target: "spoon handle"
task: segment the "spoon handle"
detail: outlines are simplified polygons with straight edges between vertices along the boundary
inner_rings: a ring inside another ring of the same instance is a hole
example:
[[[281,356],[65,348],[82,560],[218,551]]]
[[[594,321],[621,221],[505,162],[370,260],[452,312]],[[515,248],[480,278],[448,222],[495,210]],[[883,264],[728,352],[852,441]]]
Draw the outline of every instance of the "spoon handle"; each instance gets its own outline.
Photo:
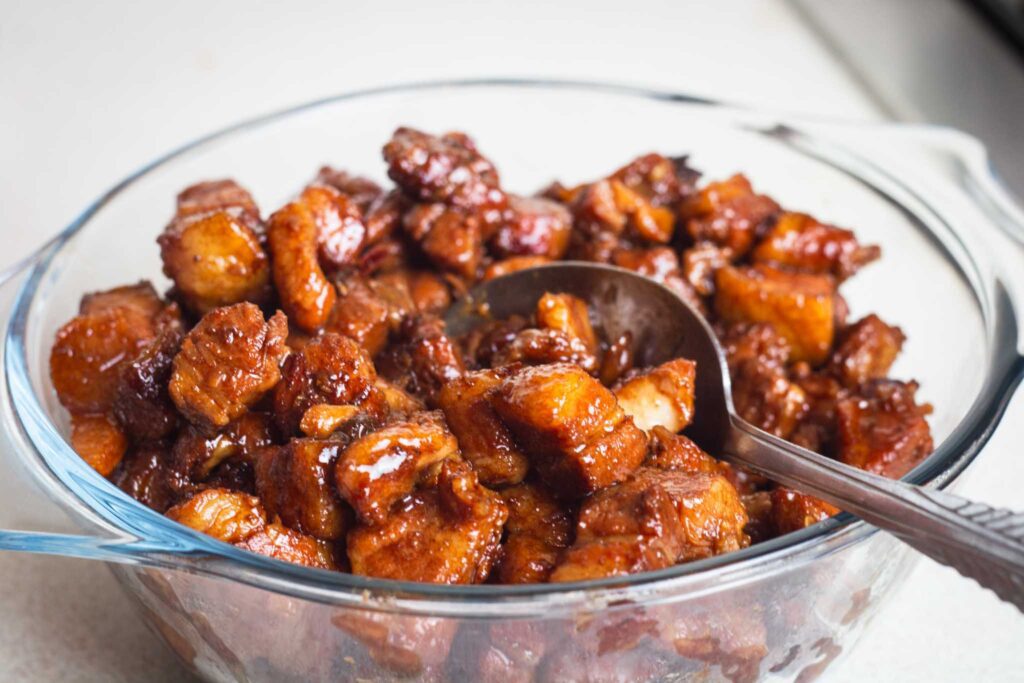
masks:
[[[972,579],[1024,612],[1024,515],[970,501],[951,494],[881,477],[843,464],[744,425],[734,425],[726,452],[736,460],[784,484],[822,499],[896,536],[922,553]]]

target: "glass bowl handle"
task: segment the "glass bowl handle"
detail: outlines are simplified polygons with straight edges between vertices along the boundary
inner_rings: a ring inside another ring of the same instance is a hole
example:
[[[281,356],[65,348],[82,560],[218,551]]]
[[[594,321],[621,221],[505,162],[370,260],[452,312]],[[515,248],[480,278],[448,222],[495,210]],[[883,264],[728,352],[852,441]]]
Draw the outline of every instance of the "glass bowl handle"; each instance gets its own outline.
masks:
[[[170,557],[193,549],[182,547],[182,542],[160,541],[161,534],[143,533],[144,517],[125,509],[126,516],[139,518],[139,526],[123,530],[115,527],[87,507],[77,497],[83,492],[109,509],[130,506],[131,502],[118,495],[97,472],[71,473],[68,478],[81,492],[71,493],[27,440],[23,420],[33,418],[14,414],[12,392],[17,390],[8,379],[8,334],[0,352],[0,379],[4,382],[0,395],[0,516],[0,551],[11,551],[49,554],[122,563],[168,566]],[[65,240],[62,233],[10,267],[0,271],[0,315],[5,333],[10,325],[10,313],[22,285],[30,277],[24,272],[46,257]]]

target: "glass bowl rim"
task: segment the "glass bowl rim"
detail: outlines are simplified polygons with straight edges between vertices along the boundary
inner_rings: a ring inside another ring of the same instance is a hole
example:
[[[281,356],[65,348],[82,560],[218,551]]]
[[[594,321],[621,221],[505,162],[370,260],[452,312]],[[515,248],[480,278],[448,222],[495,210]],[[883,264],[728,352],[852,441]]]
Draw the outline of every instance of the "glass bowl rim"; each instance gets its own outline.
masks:
[[[247,552],[180,525],[131,498],[86,465],[73,451],[53,424],[31,386],[24,337],[28,316],[41,279],[66,242],[84,228],[101,209],[134,183],[177,158],[238,133],[343,101],[409,92],[451,89],[522,88],[537,90],[576,90],[672,103],[701,106],[732,114],[768,115],[779,121],[810,119],[795,116],[777,115],[676,92],[602,82],[528,78],[482,78],[421,81],[355,90],[249,118],[200,137],[161,156],[132,173],[93,202],[47,245],[48,253],[33,268],[16,297],[4,341],[7,384],[13,414],[47,472],[33,472],[38,478],[47,475],[62,487],[57,500],[67,508],[78,504],[117,531],[132,531],[141,543],[127,546],[129,553],[138,553],[140,563],[203,572],[285,593],[329,599],[357,598],[366,603],[366,596],[396,596],[421,602],[504,606],[535,603],[616,600],[625,589],[634,597],[638,588],[660,593],[710,585],[710,590],[766,574],[771,567],[800,560],[806,562],[841,549],[878,531],[846,512],[798,531],[741,550],[656,571],[598,580],[558,584],[497,585],[442,585],[374,578],[307,568]],[[956,428],[969,427],[975,438],[952,443],[953,433],[904,480],[917,484],[932,483],[944,488],[976,457],[1001,416],[1005,402],[975,414],[992,377],[988,377],[973,405]],[[173,559],[153,557],[152,553],[208,556],[206,561],[186,563]],[[893,124],[867,124],[878,127],[916,129],[924,127]],[[864,178],[830,162],[833,167],[864,183]],[[800,128],[778,123],[780,130],[797,134]],[[961,277],[966,264],[950,257]],[[975,298],[983,296],[973,279],[969,282]],[[988,307],[979,299],[982,316],[988,324]],[[61,458],[61,472],[55,471],[52,457]],[[966,257],[973,263],[975,252],[967,248]],[[222,560],[229,566],[215,566]]]

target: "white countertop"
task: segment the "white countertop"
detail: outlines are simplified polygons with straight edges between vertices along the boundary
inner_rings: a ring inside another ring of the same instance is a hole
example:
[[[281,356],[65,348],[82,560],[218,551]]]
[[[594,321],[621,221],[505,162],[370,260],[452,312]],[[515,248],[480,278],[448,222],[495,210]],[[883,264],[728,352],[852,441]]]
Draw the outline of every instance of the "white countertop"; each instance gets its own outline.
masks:
[[[240,118],[354,88],[423,79],[477,76],[543,76],[613,81],[665,88],[781,110],[851,119],[877,119],[877,111],[785,3],[768,0],[720,0],[716,3],[652,2],[400,2],[267,3],[254,1],[153,3],[112,1],[84,4],[6,0],[0,8],[0,267],[11,263],[66,224],[101,191],[159,153]],[[180,681],[185,675],[172,656],[146,629],[103,565],[77,560],[0,554],[0,680]],[[923,559],[858,647],[827,679],[925,681],[1024,680],[1024,617],[951,571]],[[1024,480],[1024,398],[1018,396],[962,493],[992,503],[1024,509],[1018,483]]]

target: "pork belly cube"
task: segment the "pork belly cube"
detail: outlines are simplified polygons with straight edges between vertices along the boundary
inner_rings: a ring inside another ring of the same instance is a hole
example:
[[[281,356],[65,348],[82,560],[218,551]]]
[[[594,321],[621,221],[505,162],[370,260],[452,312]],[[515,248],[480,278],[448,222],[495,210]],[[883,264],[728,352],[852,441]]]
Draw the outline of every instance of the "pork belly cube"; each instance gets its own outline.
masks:
[[[412,395],[395,385],[379,377],[376,382],[377,390],[381,393],[390,415],[394,417],[407,416],[425,410],[426,406],[420,399]]]
[[[901,477],[931,453],[934,444],[925,416],[932,411],[929,404],[920,405],[915,401],[916,382],[901,382],[893,380],[873,380],[854,395],[839,400],[837,407],[839,438],[839,459],[848,464],[874,473],[893,478]]]
[[[333,546],[329,543],[299,532],[275,522],[266,525],[264,529],[253,534],[235,545],[245,550],[286,562],[314,568],[333,570],[338,569]]]
[[[388,302],[373,290],[366,279],[358,275],[351,275],[337,282],[338,295],[337,300],[324,326],[325,331],[338,333],[348,337],[360,344],[371,357],[380,352],[386,345],[391,328],[392,312]]]
[[[95,470],[105,477],[110,475],[121,461],[128,449],[128,441],[125,434],[116,422],[110,416],[101,414],[71,414],[71,425],[70,443],[75,452]]]
[[[143,280],[136,284],[117,287],[108,290],[89,293],[82,297],[79,310],[79,315],[88,315],[115,308],[127,308],[132,309],[152,319],[164,310],[165,304],[149,281]]]
[[[247,494],[218,488],[209,488],[196,493],[187,500],[172,507],[165,513],[170,519],[222,541],[233,544],[241,543],[254,534],[263,530],[267,523],[267,515],[258,498]]]
[[[672,158],[653,153],[640,156],[616,171],[609,177],[619,181],[648,200],[655,206],[674,206],[680,201],[695,192],[695,185],[700,173],[689,167],[685,156]]]
[[[346,196],[356,204],[364,214],[373,201],[384,195],[384,190],[374,181],[365,177],[354,175],[342,169],[337,169],[330,166],[323,166],[319,170],[315,179],[311,182],[311,186],[325,185],[333,188]]]
[[[498,417],[491,405],[489,399],[491,393],[510,372],[501,369],[470,372],[445,384],[438,395],[438,403],[465,459],[473,465],[482,483],[492,487],[519,483],[525,476],[530,462],[516,444],[509,429]]]
[[[411,614],[380,612],[372,610],[339,610],[331,618],[331,624],[362,646],[362,652],[355,650],[356,657],[345,656],[342,680],[365,681],[404,679],[423,681],[435,681],[454,680],[447,670],[447,659],[459,625],[457,620]],[[339,651],[352,652],[354,643],[345,642],[339,646]]]
[[[500,211],[505,207],[506,199],[500,188],[499,176],[492,163],[478,151],[473,140],[463,133],[453,132],[438,136],[430,135],[414,129],[402,127],[397,129],[383,151],[388,167],[388,175],[410,197],[418,201],[441,202],[468,209],[483,211]]]
[[[504,620],[482,628],[475,624],[468,626],[459,633],[454,644],[446,673],[450,680],[472,680],[481,683],[531,683],[536,680],[535,672],[546,651],[555,644],[550,623],[528,620]]]
[[[405,215],[403,222],[406,232],[420,247],[428,259],[438,268],[472,280],[476,278],[478,268],[483,257],[484,222],[477,214],[449,207],[444,204],[418,204]]]
[[[122,305],[112,299],[96,300],[88,304],[89,295],[83,305],[83,312],[58,329],[50,355],[50,374],[58,399],[72,413],[107,413],[112,407],[119,391],[121,366],[142,351],[159,332],[158,317],[147,307],[132,302]]]
[[[162,513],[180,500],[183,494],[191,492],[191,482],[181,473],[171,466],[166,444],[158,443],[144,444],[130,448],[109,478],[118,487],[134,499],[154,510]]]
[[[270,261],[260,239],[261,226],[258,213],[248,193],[230,180],[215,184],[204,183],[187,189],[179,195],[177,215],[158,238],[164,274],[174,281],[175,294],[194,315],[202,315],[218,307],[249,301],[259,304],[267,303],[271,296],[271,272]]]
[[[297,433],[302,419],[308,410],[318,404],[338,406],[347,405],[359,407],[376,419],[383,420],[387,411],[386,404],[376,385],[377,375],[370,357],[358,343],[340,334],[327,333],[310,342],[299,353],[293,353],[285,360],[281,372],[281,380],[275,388],[273,398],[275,421],[282,435],[289,436]]]
[[[286,205],[270,216],[267,228],[267,241],[272,261],[273,280],[282,306],[292,324],[310,334],[316,334],[326,323],[336,302],[337,292],[333,283],[326,276],[319,262],[318,234],[320,229],[315,215],[308,204],[300,200]]]
[[[533,481],[504,489],[500,494],[510,512],[505,527],[506,538],[495,573],[498,582],[509,584],[545,582],[556,564],[562,550],[570,545],[573,535],[573,514],[545,487]]]
[[[798,273],[790,273],[765,265],[739,268],[727,266],[718,270],[716,280],[715,310],[725,322],[769,323],[790,343],[792,361],[805,361],[813,365],[821,364],[827,357],[832,345],[834,333],[834,283],[831,277]]]
[[[640,464],[646,447],[646,435],[623,413],[611,391],[576,365],[560,363],[522,369],[502,381],[491,397],[491,402],[498,414],[509,427],[545,482],[561,495],[571,498],[581,496],[622,480]]]
[[[339,495],[350,504],[364,524],[383,524],[395,503],[412,491],[426,470],[445,459],[459,457],[459,448],[456,439],[448,430],[440,412],[426,412],[417,414],[404,421],[396,422],[356,440],[343,450],[334,471],[334,479]]]
[[[171,397],[181,413],[192,423],[211,432],[237,418],[272,388],[280,378],[279,366],[286,353],[287,320],[280,311],[267,321],[258,307],[248,302],[212,310],[187,334],[173,362],[169,389]]]
[[[359,407],[352,405],[317,404],[310,407],[303,415],[299,424],[299,430],[303,435],[318,439],[326,439],[344,426],[360,416],[361,411]]]
[[[565,293],[552,293],[548,292],[541,297],[536,306],[535,317],[538,327],[542,329],[551,329],[560,331],[572,338],[579,339],[590,353],[595,354],[598,349],[598,340],[590,322],[587,304],[582,299]]]
[[[132,358],[126,360],[120,367],[117,392],[112,406],[114,414],[129,436],[136,442],[158,441],[170,436],[178,426],[178,415],[169,393],[168,386],[172,371],[173,359],[180,349],[184,334],[180,324],[170,324],[163,329]]]
[[[401,388],[426,401],[428,405],[435,406],[439,391],[446,384],[462,375],[466,368],[460,349],[446,333],[443,320],[430,316],[418,316],[404,321],[395,342],[377,357],[377,368],[381,375]]]
[[[755,193],[749,181],[745,176],[737,174],[723,181],[712,182],[682,202],[679,211],[688,233],[695,242],[712,242],[720,246],[729,248],[738,258],[747,253],[781,208],[769,197]]]
[[[540,256],[517,256],[495,261],[487,266],[482,277],[482,281],[486,282],[496,278],[522,270],[546,264],[552,261],[546,257]]]
[[[721,336],[731,375],[733,401],[739,415],[752,424],[781,438],[789,438],[808,410],[807,396],[798,384],[790,380],[786,373],[786,364],[791,356],[790,343],[769,324],[736,324],[726,327]]]
[[[363,220],[362,212],[356,201],[329,185],[316,184],[306,187],[299,198],[309,210],[316,225],[316,241],[320,265],[329,271],[333,271],[353,263],[365,242],[367,230]]]
[[[771,515],[772,525],[776,534],[784,534],[799,530],[824,520],[839,513],[839,509],[826,502],[811,496],[783,487],[778,487],[771,492]]]
[[[347,512],[333,485],[333,470],[343,445],[337,441],[324,441],[297,437],[285,445],[267,448],[260,451],[256,458],[256,491],[270,515],[277,517],[289,527],[322,540],[336,540],[343,537],[349,525]]]
[[[585,342],[560,330],[554,329],[540,329],[530,328],[520,331],[490,357],[491,363],[494,367],[506,366],[515,364],[536,365],[546,365],[554,363],[573,363],[589,373],[595,373],[599,368],[598,358]]]
[[[870,314],[843,331],[836,348],[829,361],[828,369],[840,379],[844,385],[851,388],[871,380],[884,378],[901,350],[905,337],[900,328],[888,325],[875,315]]]
[[[862,267],[880,256],[880,248],[876,246],[861,246],[852,231],[821,223],[807,214],[785,212],[778,216],[774,226],[752,252],[753,261],[814,273],[832,275],[839,281],[845,280]]]
[[[696,364],[689,360],[680,358],[669,361],[630,378],[613,390],[619,405],[627,415],[632,417],[635,424],[642,429],[649,431],[658,425],[674,432],[680,431],[690,424],[693,415],[696,372]]]
[[[644,467],[628,480],[599,492],[583,503],[578,517],[575,543],[551,576],[552,582],[606,577],[663,568],[679,562],[702,558],[745,547],[750,542],[743,530],[747,522],[746,511],[735,488],[722,475],[659,470]]]
[[[269,414],[251,411],[244,414],[213,434],[193,425],[187,425],[179,433],[170,451],[170,465],[192,481],[201,482],[207,480],[220,465],[230,460],[251,465],[257,452],[262,448],[272,444],[272,422]]]
[[[522,256],[540,256],[555,260],[562,258],[567,251],[573,218],[564,205],[547,199],[510,195],[502,221],[488,243],[498,258]]]
[[[409,270],[400,271],[406,280],[409,294],[415,311],[422,314],[442,315],[452,303],[452,296],[450,288],[446,281],[439,275],[429,270]]]
[[[686,280],[700,296],[713,296],[715,292],[715,286],[716,274],[719,269],[731,263],[734,259],[734,253],[730,248],[721,246],[713,242],[700,242],[682,252],[681,269]]]
[[[486,580],[499,553],[502,528],[508,516],[508,510],[497,494],[479,484],[477,477],[468,464],[448,461],[441,466],[435,487],[420,490],[400,500],[382,525],[359,525],[348,534],[347,550],[353,573],[367,576],[436,583],[479,583]]]
[[[662,426],[654,426],[650,432],[651,439],[649,451],[643,465],[664,470],[692,473],[725,474],[729,468],[725,463],[721,463],[701,449],[698,445],[686,436],[674,433]]]

